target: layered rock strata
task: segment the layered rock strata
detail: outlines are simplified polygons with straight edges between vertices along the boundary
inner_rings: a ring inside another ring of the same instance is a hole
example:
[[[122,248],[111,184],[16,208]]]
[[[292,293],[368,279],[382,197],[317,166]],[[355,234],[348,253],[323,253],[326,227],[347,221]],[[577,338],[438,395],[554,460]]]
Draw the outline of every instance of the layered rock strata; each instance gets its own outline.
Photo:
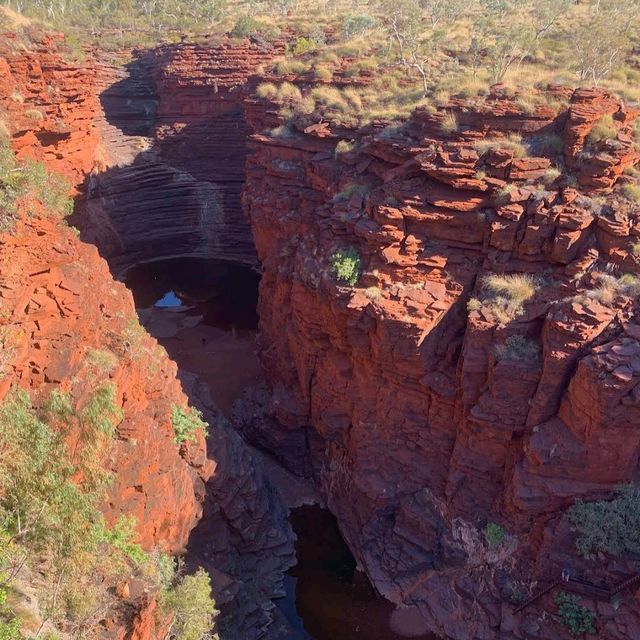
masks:
[[[640,209],[619,189],[640,156],[631,128],[639,115],[602,91],[553,88],[544,101],[568,104],[561,109],[539,106],[533,114],[521,111],[499,86],[482,102],[455,100],[437,112],[419,108],[403,128],[372,124],[363,131],[302,123],[287,137],[263,135],[265,129],[279,123],[278,106],[257,100],[246,105],[252,131],[244,197],[263,271],[259,308],[263,365],[272,403],[264,417],[245,420],[243,430],[296,470],[305,459],[354,554],[379,591],[398,604],[417,605],[432,629],[447,638],[558,638],[567,633],[541,613],[555,609],[550,595],[514,618],[509,594],[533,593],[567,567],[589,579],[614,581],[639,569],[632,562],[611,558],[589,561],[578,556],[562,512],[577,498],[598,498],[636,477],[638,461],[640,323],[635,319],[637,287],[624,287],[640,269],[633,247],[640,232]],[[626,593],[618,609],[597,602],[601,638],[631,638],[640,633],[640,616],[635,598]],[[536,291],[519,309],[490,291],[486,275],[525,274]],[[330,263],[336,251],[352,248],[360,259],[360,278],[354,287],[337,282]],[[481,529],[489,522],[499,522],[511,535],[499,550],[487,549]],[[588,133],[606,115],[612,116],[616,132],[610,140],[594,141]],[[444,129],[443,119],[456,117],[457,130]],[[350,151],[335,150],[340,139],[351,140]]]
[[[255,266],[257,262],[247,218],[242,214],[240,198],[243,185],[247,135],[243,105],[247,81],[261,63],[267,62],[282,50],[278,47],[223,41],[216,45],[168,45],[149,51],[136,51],[124,70],[115,73],[107,66],[99,75],[102,83],[109,86],[101,93],[104,130],[117,129],[128,143],[124,148],[138,147],[134,159],[117,152],[124,144],[106,144],[108,154],[115,152],[116,164],[90,176],[78,223],[85,239],[97,245],[115,273],[123,273],[131,264],[176,257],[214,258]]]
[[[260,464],[218,413],[203,386],[185,374],[181,383],[176,365],[139,324],[131,293],[113,278],[109,270],[144,259],[163,258],[163,244],[157,237],[158,254],[151,254],[154,239],[140,238],[161,220],[135,219],[136,211],[117,208],[131,224],[98,248],[110,261],[109,267],[92,245],[81,241],[69,226],[34,202],[22,211],[15,228],[0,236],[0,310],[1,316],[0,401],[14,385],[27,389],[36,403],[54,389],[68,392],[74,403],[81,404],[100,382],[115,383],[117,404],[124,410],[106,465],[115,478],[103,510],[110,523],[121,515],[134,516],[139,539],[144,548],[181,553],[187,549],[191,564],[205,566],[211,573],[215,599],[222,611],[216,625],[224,637],[264,638],[272,620],[273,598],[281,593],[282,574],[293,561],[292,535],[280,503],[263,476]],[[124,188],[131,203],[142,183],[127,184],[116,167],[132,164],[130,177],[137,175],[136,157],[156,122],[153,117],[157,104],[154,85],[138,79],[151,71],[144,58],[135,60],[133,89],[127,72],[88,52],[84,61],[70,61],[62,38],[32,32],[27,46],[17,45],[10,34],[0,49],[0,105],[5,131],[20,158],[37,158],[51,170],[62,173],[95,201],[96,190]],[[154,594],[136,580],[96,625],[96,638],[154,640],[167,634],[167,618],[158,614]],[[201,436],[192,444],[176,446],[171,418],[172,407],[190,404],[203,408],[211,427],[208,444]],[[97,219],[84,209],[76,217],[85,237],[91,238],[92,224],[113,230],[108,210],[99,205]],[[159,162],[150,179],[162,190],[166,171],[185,176],[186,172]],[[247,261],[246,221],[237,244]],[[102,183],[95,177],[102,171],[119,177]],[[200,220],[198,231],[220,243]],[[128,90],[106,89],[116,82],[128,83]],[[158,199],[142,211],[156,212]],[[202,181],[199,190],[216,190]],[[224,181],[235,174],[231,163]],[[238,201],[241,182],[233,186]]]

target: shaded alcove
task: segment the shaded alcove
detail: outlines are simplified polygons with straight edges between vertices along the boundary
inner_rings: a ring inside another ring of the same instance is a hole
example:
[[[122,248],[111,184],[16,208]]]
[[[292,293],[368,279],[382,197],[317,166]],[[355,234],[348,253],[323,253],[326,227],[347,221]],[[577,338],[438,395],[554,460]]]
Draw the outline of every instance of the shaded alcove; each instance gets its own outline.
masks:
[[[285,578],[286,597],[276,603],[289,623],[291,631],[284,640],[401,640],[409,637],[421,640],[430,640],[436,637],[424,633],[424,623],[416,613],[410,622],[406,614],[401,621],[394,605],[377,594],[364,573],[357,570],[357,564],[341,534],[335,518],[328,510],[315,506],[303,506],[291,511],[290,520],[297,538],[296,545],[297,564],[290,570]]]

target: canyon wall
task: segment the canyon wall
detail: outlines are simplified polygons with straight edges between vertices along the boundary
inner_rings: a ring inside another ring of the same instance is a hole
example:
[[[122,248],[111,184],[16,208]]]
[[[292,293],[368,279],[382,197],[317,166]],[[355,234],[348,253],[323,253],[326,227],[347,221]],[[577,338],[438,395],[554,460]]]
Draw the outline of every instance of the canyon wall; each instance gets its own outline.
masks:
[[[255,261],[247,223],[237,222],[241,184],[242,147],[236,155],[230,142],[221,185],[202,187],[212,176],[193,154],[182,157],[178,146],[168,151],[177,168],[140,158],[142,142],[156,124],[156,110],[167,114],[164,122],[173,121],[177,107],[159,102],[154,83],[145,79],[147,73],[164,69],[135,58],[133,76],[103,56],[88,52],[83,60],[71,60],[61,35],[44,35],[34,28],[25,38],[8,34],[0,46],[0,111],[4,128],[18,157],[39,159],[51,170],[64,174],[81,192],[75,218],[84,239],[93,239],[99,248],[79,239],[77,233],[35,201],[22,211],[16,227],[0,235],[0,311],[2,315],[0,401],[14,385],[28,390],[37,404],[53,389],[69,392],[74,404],[81,405],[103,382],[115,383],[117,404],[124,411],[106,465],[115,477],[102,511],[111,524],[122,515],[135,517],[139,540],[145,549],[187,554],[189,567],[204,566],[211,575],[215,600],[220,610],[216,630],[221,638],[267,638],[273,615],[273,598],[281,593],[282,573],[293,561],[292,535],[282,506],[263,475],[262,467],[217,410],[204,386],[177,368],[164,351],[139,324],[131,293],[111,275],[123,266],[184,251],[219,256],[225,251],[241,262]],[[166,636],[166,619],[158,615],[153,593],[136,579],[111,609],[102,612],[91,637],[154,639]],[[172,406],[190,403],[202,409],[211,428],[208,443],[200,435],[194,443],[176,446],[171,418]],[[165,217],[168,213],[179,227],[190,227],[189,193],[215,191],[225,203],[219,238],[213,231],[215,215],[198,217],[210,204],[198,201],[196,220],[183,245]],[[245,70],[238,58],[229,57],[230,72],[220,91],[232,93],[231,85],[253,64],[251,47],[243,50]],[[219,109],[223,120],[212,128],[219,143],[239,110],[231,94]],[[104,189],[112,196],[121,187],[125,192],[105,205]],[[194,128],[206,120],[207,112],[196,115]],[[153,54],[164,60],[171,52],[161,50]],[[166,172],[181,176],[166,184]]]
[[[441,110],[419,109],[403,127],[375,123],[362,130],[348,130],[328,124],[294,127],[289,136],[263,135],[265,128],[280,124],[278,105],[255,99],[245,107],[252,131],[244,197],[263,271],[259,308],[263,365],[269,393],[252,399],[265,415],[244,420],[244,432],[294,470],[309,459],[306,474],[313,475],[357,559],[378,590],[395,603],[417,606],[432,629],[446,638],[570,638],[544,611],[555,608],[548,596],[515,618],[509,598],[517,591],[527,596],[568,568],[588,579],[614,581],[634,574],[638,565],[610,558],[588,561],[577,556],[563,510],[577,498],[597,498],[636,477],[639,451],[640,326],[635,319],[636,294],[616,284],[608,296],[601,282],[618,282],[611,274],[640,273],[632,245],[640,234],[640,209],[613,187],[640,158],[631,130],[638,113],[601,91],[552,88],[532,113],[523,112],[498,85],[485,100],[454,100]],[[491,274],[529,273],[537,291],[522,309],[504,316],[504,300],[491,300],[484,277]],[[618,610],[598,602],[600,638],[631,638],[640,633],[640,617],[635,599],[627,595]],[[336,250],[352,248],[359,257],[361,274],[355,287],[337,282],[330,263]],[[509,532],[508,543],[495,550],[486,548],[481,530],[487,522],[498,522]],[[613,117],[616,139],[591,144],[585,137],[606,114]],[[528,152],[522,156],[506,143],[477,147],[477,141],[522,134]],[[446,134],[443,120],[455,114],[457,129]],[[347,151],[335,148],[340,139],[351,141]],[[547,172],[553,162],[567,172]],[[527,344],[527,354],[509,345]]]
[[[258,45],[247,41],[233,44],[224,40],[216,45],[165,45],[149,51],[136,51],[124,68],[105,67],[98,77],[105,88],[100,95],[104,116],[101,127],[112,140],[104,145],[112,157],[109,163],[88,178],[87,197],[83,202],[77,222],[86,241],[96,244],[117,275],[133,264],[176,257],[211,258],[258,266],[248,221],[240,209],[248,131],[244,119],[243,101],[248,79],[260,65],[282,52],[282,46]],[[123,147],[136,149],[134,157],[122,152]]]

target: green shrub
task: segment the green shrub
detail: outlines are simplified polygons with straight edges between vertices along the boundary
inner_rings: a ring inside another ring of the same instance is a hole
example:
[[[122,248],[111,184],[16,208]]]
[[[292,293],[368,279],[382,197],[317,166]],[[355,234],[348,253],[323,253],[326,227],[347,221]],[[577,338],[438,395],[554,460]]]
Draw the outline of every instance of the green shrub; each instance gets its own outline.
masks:
[[[349,39],[355,36],[363,34],[373,29],[377,25],[377,21],[374,17],[364,14],[348,14],[343,19],[341,30],[342,37],[345,39]]]
[[[561,624],[568,629],[571,634],[577,636],[587,633],[595,633],[595,616],[588,608],[580,604],[580,598],[576,595],[571,594],[564,592],[560,592],[554,598],[557,608]]]
[[[506,532],[501,526],[493,522],[489,522],[485,527],[483,531],[486,542],[490,549],[494,549],[500,546],[504,541],[506,537]]]
[[[47,212],[64,218],[73,211],[73,202],[69,195],[72,187],[65,178],[58,174],[48,172],[43,164],[30,160],[20,163],[16,158],[7,141],[0,140],[0,231],[9,230],[13,225],[16,219],[20,203],[29,199],[39,200]]]
[[[176,640],[202,640],[207,637],[213,625],[215,617],[215,604],[212,597],[210,578],[204,569],[199,568],[194,575],[185,576],[173,587],[164,591],[161,596],[161,607],[168,612],[173,612],[174,618],[170,633],[170,637]]]
[[[100,541],[106,543],[120,551],[138,566],[144,565],[149,559],[147,555],[140,545],[136,542],[137,536],[135,531],[136,521],[136,517],[131,517],[121,516],[115,524],[110,528],[103,526],[99,532]]]
[[[267,37],[277,36],[277,31],[265,23],[249,15],[245,14],[238,17],[233,28],[229,34],[233,37],[244,38],[257,35],[261,35]]]
[[[496,354],[499,359],[514,361],[531,361],[539,359],[539,347],[536,342],[521,335],[514,335],[507,338],[503,344],[496,347]]]
[[[630,200],[637,204],[640,204],[640,185],[634,184],[625,184],[622,190],[625,197]]]
[[[191,407],[182,408],[174,404],[172,406],[172,414],[171,418],[175,436],[174,439],[177,444],[196,441],[196,435],[199,430],[206,437],[208,434],[208,425],[202,418],[202,413],[195,408]]]
[[[617,138],[617,130],[612,114],[604,116],[596,123],[587,137],[587,142],[591,144],[595,144],[601,141],[611,139]]]
[[[569,520],[577,530],[576,547],[580,554],[585,555],[595,551],[603,551],[613,555],[634,554],[640,553],[640,487],[631,485],[620,489],[618,497],[608,501],[601,501],[589,502],[577,501],[567,512]]]
[[[361,259],[356,249],[352,247],[345,249],[341,249],[333,253],[331,257],[331,269],[338,282],[345,283],[351,286],[355,286],[360,276]]]
[[[293,55],[300,55],[313,50],[316,49],[316,43],[311,37],[307,38],[303,36],[299,36],[296,41],[292,49]]]

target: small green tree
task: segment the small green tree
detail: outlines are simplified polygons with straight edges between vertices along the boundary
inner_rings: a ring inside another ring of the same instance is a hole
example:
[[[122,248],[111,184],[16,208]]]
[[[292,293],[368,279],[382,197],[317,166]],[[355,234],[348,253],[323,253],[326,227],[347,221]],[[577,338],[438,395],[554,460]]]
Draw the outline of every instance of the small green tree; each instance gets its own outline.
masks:
[[[175,640],[202,640],[207,637],[212,628],[215,618],[215,604],[212,597],[210,577],[203,568],[199,568],[194,575],[186,575],[176,584],[162,593],[160,602],[163,609],[168,612],[172,612],[174,616],[169,637]]]
[[[617,497],[612,500],[591,502],[578,501],[567,512],[570,521],[577,529],[576,548],[581,554],[586,555],[594,551],[602,551],[616,555],[620,555],[628,553],[640,554],[640,487],[632,485],[619,489]]]

